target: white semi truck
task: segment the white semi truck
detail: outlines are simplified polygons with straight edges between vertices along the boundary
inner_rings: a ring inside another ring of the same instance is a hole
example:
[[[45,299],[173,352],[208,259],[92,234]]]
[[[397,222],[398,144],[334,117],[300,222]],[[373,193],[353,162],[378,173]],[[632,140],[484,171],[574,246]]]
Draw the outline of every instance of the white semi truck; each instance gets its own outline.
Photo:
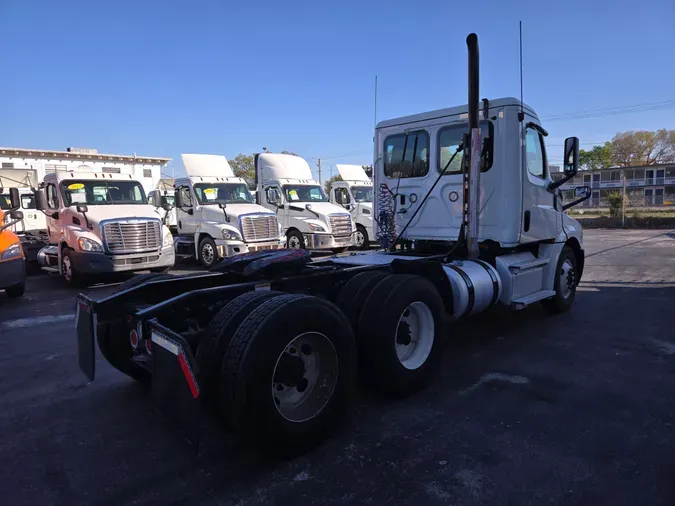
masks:
[[[375,238],[373,226],[373,187],[372,182],[361,165],[353,165],[337,164],[336,167],[342,179],[331,184],[329,195],[330,201],[347,209],[350,213],[356,225],[356,232],[354,236],[354,246],[359,249],[368,249]]]
[[[3,208],[3,202],[9,202],[9,190],[17,187],[21,205],[22,219],[15,222],[11,229],[20,239],[27,263],[31,265],[37,265],[37,252],[47,244],[46,223],[46,216],[36,208],[35,189],[39,184],[38,171],[34,169],[24,169],[8,168],[0,170],[0,208]]]
[[[245,180],[235,176],[226,158],[218,155],[183,154],[182,159],[188,177],[175,180],[175,206],[178,235],[176,243],[177,256],[195,258],[206,268],[210,268],[221,259],[243,253],[277,249],[284,246],[285,240],[276,214],[255,203],[249,191]]]
[[[580,225],[563,211],[591,196],[589,187],[577,188],[577,200],[563,205],[558,188],[578,173],[579,141],[573,137],[564,141],[564,178],[554,183],[547,169],[546,133],[534,109],[513,98],[478,101],[478,38],[472,33],[467,39],[469,58],[469,104],[385,121],[376,125],[374,167],[376,234],[387,249],[311,261],[307,251],[295,250],[250,253],[233,257],[209,273],[186,276],[146,275],[121,286],[118,292],[98,299],[79,294],[77,332],[80,367],[90,381],[95,375],[95,341],[110,364],[136,380],[152,382],[153,399],[161,412],[182,427],[186,438],[199,440],[198,401],[208,403],[227,429],[267,453],[295,455],[325,439],[346,409],[358,377],[388,395],[407,396],[428,385],[442,368],[442,346],[453,320],[477,314],[497,304],[516,310],[539,303],[555,314],[571,310],[584,266],[583,232]],[[302,184],[281,179],[276,183],[288,202],[290,192]]]
[[[43,184],[36,194],[37,209],[45,212],[49,245],[39,250],[38,261],[43,269],[61,274],[69,284],[77,285],[96,275],[147,270],[154,272],[163,272],[174,266],[173,238],[168,228],[163,225],[156,208],[148,203],[143,187],[129,175],[64,171],[58,171],[45,176]]]
[[[349,212],[328,200],[321,185],[314,180],[308,163],[301,157],[288,154],[263,153],[255,155],[257,202],[276,213],[286,236],[288,248],[317,250],[330,249],[336,252],[341,252],[352,246],[356,229],[354,222]]]

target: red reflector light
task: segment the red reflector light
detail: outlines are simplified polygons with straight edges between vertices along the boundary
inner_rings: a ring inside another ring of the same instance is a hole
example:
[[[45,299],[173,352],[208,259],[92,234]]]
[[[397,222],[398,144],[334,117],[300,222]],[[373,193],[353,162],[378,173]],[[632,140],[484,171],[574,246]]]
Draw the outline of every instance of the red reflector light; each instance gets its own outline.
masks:
[[[145,348],[148,354],[152,354],[152,342],[150,339],[146,339],[144,342],[145,344]]]
[[[139,342],[138,335],[136,331],[137,330],[131,330],[130,333],[130,342],[133,349],[137,349]]]

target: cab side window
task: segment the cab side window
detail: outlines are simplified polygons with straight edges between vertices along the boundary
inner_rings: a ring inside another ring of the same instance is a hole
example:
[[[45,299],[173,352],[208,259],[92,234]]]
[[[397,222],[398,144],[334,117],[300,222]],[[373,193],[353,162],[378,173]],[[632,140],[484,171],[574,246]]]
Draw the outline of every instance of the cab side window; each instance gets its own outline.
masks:
[[[402,178],[421,177],[426,176],[429,170],[429,134],[424,130],[406,133],[391,135],[385,139],[383,148],[384,154],[384,173],[386,177],[396,179]]]
[[[526,128],[526,159],[527,169],[530,174],[536,177],[543,179],[547,176],[546,171],[547,162],[543,138],[539,132],[531,128]]]
[[[56,186],[53,184],[48,184],[46,188],[47,204],[50,209],[59,209],[59,201]]]

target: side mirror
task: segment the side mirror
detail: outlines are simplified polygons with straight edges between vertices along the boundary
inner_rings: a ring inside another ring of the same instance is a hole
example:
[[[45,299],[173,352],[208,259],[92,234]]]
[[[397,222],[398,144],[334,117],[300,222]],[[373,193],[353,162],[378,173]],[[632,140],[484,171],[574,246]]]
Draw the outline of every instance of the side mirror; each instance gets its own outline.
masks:
[[[84,214],[88,212],[88,206],[83,204],[80,204],[76,206],[76,210],[79,214],[80,213]]]
[[[24,216],[22,211],[14,210],[9,212],[9,216],[11,220],[19,221],[23,220]]]
[[[184,206],[184,204],[182,196],[182,192],[178,189],[175,193],[174,201],[175,203],[175,207],[177,208],[181,208],[181,210]]]
[[[35,193],[36,205],[36,209],[40,211],[45,211],[47,208],[47,200],[46,191],[43,187],[42,189],[38,189]]]
[[[590,186],[583,186],[581,187],[575,187],[574,194],[575,200],[563,206],[563,211],[571,207],[575,206],[584,201],[589,199],[592,195],[592,191]]]
[[[311,211],[312,209],[312,208],[311,204],[306,204],[305,207],[306,210]]]
[[[168,212],[172,210],[172,208],[171,204],[165,203],[163,203],[161,207],[164,211]]]
[[[564,175],[573,177],[578,171],[579,155],[579,139],[576,137],[570,137],[565,140],[564,146],[563,169]]]
[[[151,205],[156,208],[160,208],[162,205],[162,198],[159,192],[159,191],[154,190],[149,194],[150,200]]]
[[[10,197],[10,202],[11,210],[19,209],[21,206],[21,204],[19,192],[17,188],[11,188],[9,189]]]

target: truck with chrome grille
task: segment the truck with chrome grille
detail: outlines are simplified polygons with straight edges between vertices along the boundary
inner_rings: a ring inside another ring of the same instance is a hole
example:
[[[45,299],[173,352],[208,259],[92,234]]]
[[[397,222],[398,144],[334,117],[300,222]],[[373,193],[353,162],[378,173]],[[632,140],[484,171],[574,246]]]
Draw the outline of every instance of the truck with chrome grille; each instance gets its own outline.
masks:
[[[302,158],[295,155],[264,152],[255,156],[256,176],[256,197],[259,204],[276,213],[285,234],[288,248],[318,250],[329,249],[335,252],[341,252],[354,245],[354,237],[356,226],[349,212],[342,207],[330,202],[320,184],[314,181],[309,164]]]
[[[78,285],[97,276],[114,273],[148,270],[155,272],[164,272],[173,266],[175,258],[172,235],[160,218],[157,209],[149,203],[142,186],[129,175],[89,172],[58,171],[47,175],[36,194],[36,206],[46,217],[49,245],[42,248],[38,253],[38,262],[44,270],[60,273],[69,284]]]
[[[564,203],[559,188],[578,173],[579,139],[570,136],[563,145],[564,178],[553,181],[546,160],[545,130],[534,109],[514,98],[478,99],[478,38],[472,33],[467,39],[469,58],[469,99],[467,104],[383,121],[376,126],[373,180],[376,191],[373,213],[380,250],[312,259],[304,249],[250,252],[226,258],[208,271],[186,275],[150,274],[137,276],[102,298],[78,294],[76,323],[79,365],[89,380],[95,379],[97,347],[110,365],[137,381],[150,383],[152,400],[165,419],[174,422],[188,441],[199,441],[203,413],[210,414],[240,442],[248,442],[271,454],[296,455],[325,439],[347,408],[358,378],[373,390],[394,398],[412,395],[427,386],[443,368],[443,345],[457,319],[477,316],[497,304],[516,311],[537,303],[554,314],[572,310],[584,266],[583,230],[565,211],[591,196],[590,186],[575,189],[576,200]],[[278,204],[297,206],[305,186],[324,204],[311,180],[291,181],[290,177],[262,181],[268,191],[276,184],[286,199]],[[334,229],[340,222],[329,223],[334,212],[308,203],[317,214],[296,216]],[[297,157],[265,160],[267,154],[259,155],[259,168],[269,161],[293,164]]]
[[[220,260],[237,254],[278,249],[284,246],[285,240],[276,214],[254,203],[245,180],[235,176],[226,158],[220,155],[182,154],[182,159],[188,177],[175,179],[174,197],[178,236],[175,244],[176,256],[194,258],[208,269]]]

